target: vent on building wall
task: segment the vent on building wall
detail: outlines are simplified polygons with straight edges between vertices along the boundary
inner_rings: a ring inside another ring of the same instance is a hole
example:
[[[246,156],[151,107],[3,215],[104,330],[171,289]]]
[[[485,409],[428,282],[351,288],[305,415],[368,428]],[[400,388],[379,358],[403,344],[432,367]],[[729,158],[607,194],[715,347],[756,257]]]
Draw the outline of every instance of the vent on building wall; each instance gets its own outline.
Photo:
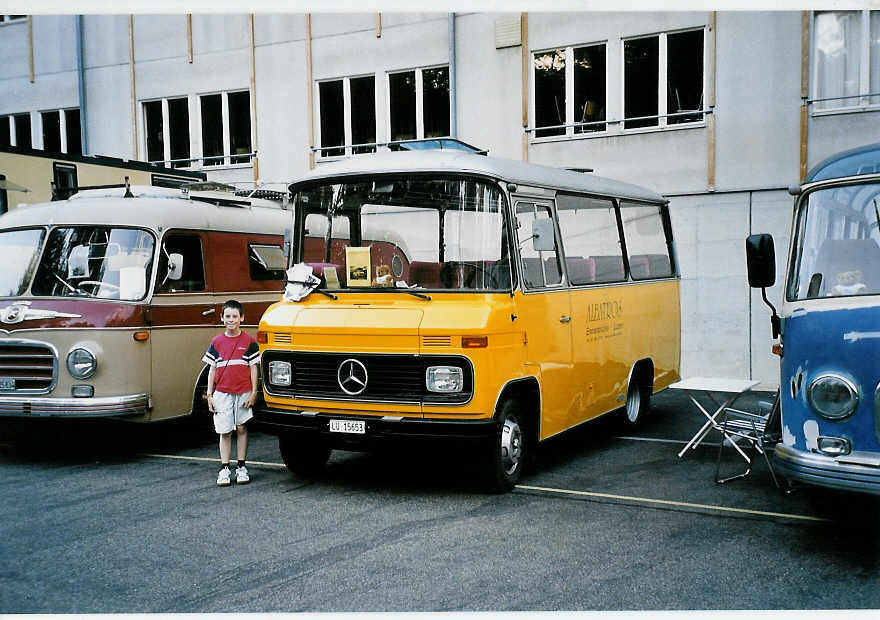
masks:
[[[521,19],[519,15],[511,17],[497,17],[495,23],[495,45],[496,49],[517,46],[521,45]]]

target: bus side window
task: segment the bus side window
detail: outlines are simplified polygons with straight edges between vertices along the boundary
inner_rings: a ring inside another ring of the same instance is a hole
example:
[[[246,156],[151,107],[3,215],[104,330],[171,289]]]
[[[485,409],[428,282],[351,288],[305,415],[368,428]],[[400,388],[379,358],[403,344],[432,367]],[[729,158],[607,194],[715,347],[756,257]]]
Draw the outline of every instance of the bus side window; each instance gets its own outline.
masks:
[[[160,254],[159,269],[156,282],[156,292],[160,293],[177,292],[204,291],[206,286],[204,263],[204,256],[201,237],[196,234],[169,234],[162,241],[164,249]],[[183,271],[180,280],[168,280],[163,283],[168,272],[168,258],[166,254],[178,253],[183,256]]]
[[[560,284],[562,280],[562,272],[558,256],[558,249],[555,245],[552,251],[534,250],[533,237],[534,222],[538,220],[552,220],[552,213],[549,206],[528,202],[518,202],[516,206],[517,230],[519,248],[522,259],[523,269],[523,281],[528,288],[541,288],[547,286]]]
[[[622,281],[625,277],[625,271],[614,204],[611,200],[561,193],[557,195],[557,210],[569,280],[574,285],[581,285],[602,282]]]
[[[661,211],[659,205],[649,205],[626,202],[621,202],[621,212],[628,255],[631,275],[634,280],[669,277],[673,274],[669,251],[669,242],[664,229]]]

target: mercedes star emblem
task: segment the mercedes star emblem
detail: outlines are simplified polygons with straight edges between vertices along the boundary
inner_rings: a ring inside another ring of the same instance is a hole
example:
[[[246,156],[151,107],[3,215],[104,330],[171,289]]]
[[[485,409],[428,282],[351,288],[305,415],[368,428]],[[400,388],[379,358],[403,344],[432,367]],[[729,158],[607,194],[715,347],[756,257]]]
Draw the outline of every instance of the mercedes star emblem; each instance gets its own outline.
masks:
[[[337,375],[338,383],[341,389],[348,395],[357,395],[363,392],[367,386],[368,378],[368,374],[364,364],[355,359],[348,359],[339,364]]]

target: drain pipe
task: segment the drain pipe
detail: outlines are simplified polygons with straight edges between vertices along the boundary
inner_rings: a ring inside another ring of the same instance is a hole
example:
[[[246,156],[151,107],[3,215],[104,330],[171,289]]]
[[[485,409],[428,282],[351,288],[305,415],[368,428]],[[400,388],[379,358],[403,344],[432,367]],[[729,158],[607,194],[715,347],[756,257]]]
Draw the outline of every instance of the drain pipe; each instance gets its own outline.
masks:
[[[456,87],[456,43],[455,20],[455,12],[448,15],[449,78],[450,100],[450,138],[457,138],[457,120]]]
[[[85,87],[84,58],[83,15],[77,15],[75,32],[76,34],[76,58],[78,78],[78,99],[80,114],[80,128],[81,150],[83,155],[88,155],[87,114],[87,96]]]

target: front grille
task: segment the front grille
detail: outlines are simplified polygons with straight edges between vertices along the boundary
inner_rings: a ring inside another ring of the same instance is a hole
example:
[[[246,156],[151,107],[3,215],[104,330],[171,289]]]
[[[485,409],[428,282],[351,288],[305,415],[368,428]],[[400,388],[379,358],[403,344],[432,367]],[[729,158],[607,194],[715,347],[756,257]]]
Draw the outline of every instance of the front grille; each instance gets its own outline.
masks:
[[[57,370],[57,361],[53,350],[47,346],[39,343],[11,341],[0,341],[0,393],[42,393],[50,391],[54,386]]]
[[[469,401],[473,391],[473,371],[469,359],[457,356],[384,355],[380,354],[327,353],[267,351],[262,354],[263,381],[269,392],[273,394],[305,399],[347,400],[371,402],[396,402],[442,404],[461,404]],[[428,393],[425,384],[425,377],[428,366],[455,365],[464,368],[464,391],[452,394]],[[367,385],[363,392],[354,395],[346,393],[339,384],[338,375],[340,364],[350,359],[357,360],[364,365],[368,376]],[[293,370],[292,385],[286,388],[269,384],[269,364],[273,361],[290,361]]]

